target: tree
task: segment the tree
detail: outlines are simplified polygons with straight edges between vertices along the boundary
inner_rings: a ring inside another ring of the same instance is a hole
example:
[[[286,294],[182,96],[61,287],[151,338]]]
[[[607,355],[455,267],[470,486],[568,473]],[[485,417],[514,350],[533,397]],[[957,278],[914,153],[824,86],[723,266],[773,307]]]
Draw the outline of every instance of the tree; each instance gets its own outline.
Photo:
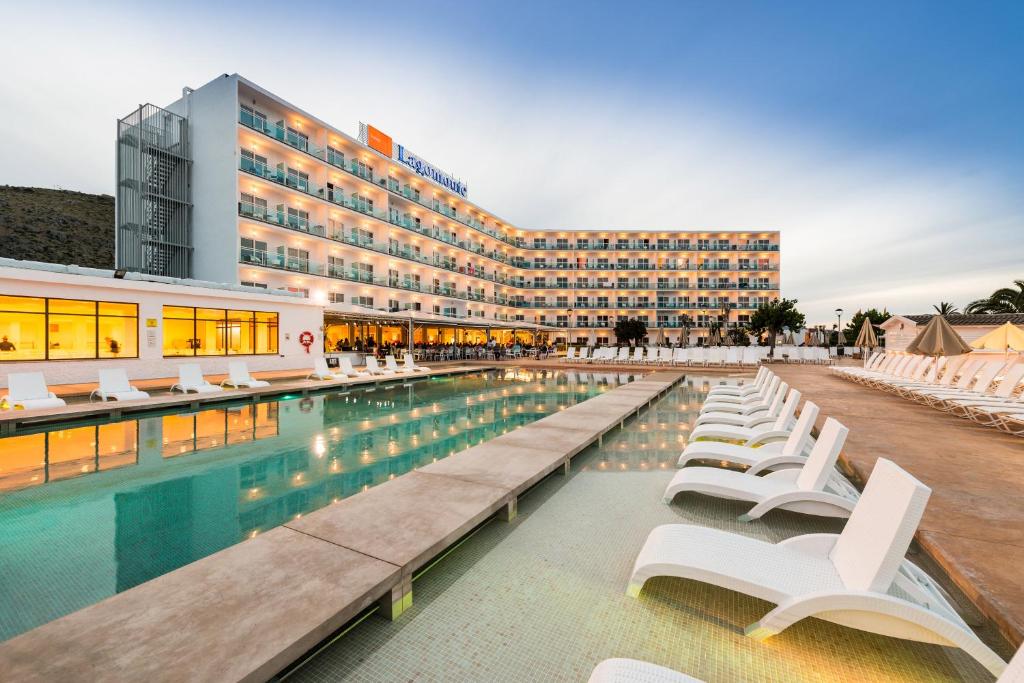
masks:
[[[870,319],[872,325],[877,327],[890,318],[891,314],[885,309],[881,311],[873,308],[866,311],[858,310],[844,329],[844,336],[846,344],[840,343],[836,345],[842,345],[851,344],[856,340],[865,318]],[[876,330],[876,335],[880,338],[885,335],[883,330]]]
[[[741,328],[735,328],[728,330],[727,334],[737,346],[750,346],[750,339],[745,329]]]
[[[797,299],[775,299],[759,308],[750,316],[749,327],[755,334],[769,333],[771,353],[774,353],[776,336],[785,328],[795,329],[803,327],[805,322],[805,316],[796,309]]]
[[[1024,313],[1024,279],[1014,280],[1014,287],[999,288],[988,297],[974,301],[967,305],[965,312],[971,314],[1018,313]]]
[[[633,342],[640,342],[643,338],[647,336],[647,330],[645,322],[635,319],[618,320],[613,331],[619,344],[623,344]]]
[[[945,316],[959,313],[958,309],[953,303],[943,301],[938,304],[932,306],[938,315],[945,317]]]

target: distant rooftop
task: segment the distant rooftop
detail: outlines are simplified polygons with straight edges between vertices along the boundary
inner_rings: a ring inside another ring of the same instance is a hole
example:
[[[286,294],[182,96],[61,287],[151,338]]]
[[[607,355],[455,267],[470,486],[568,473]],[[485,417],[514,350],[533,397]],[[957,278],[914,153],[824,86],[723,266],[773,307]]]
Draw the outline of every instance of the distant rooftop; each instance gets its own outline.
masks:
[[[1013,324],[1024,325],[1024,313],[1011,313],[1009,314],[950,314],[945,316],[947,321],[952,325],[969,326],[1000,325],[1009,322]],[[925,324],[937,314],[918,314],[916,315],[902,315],[901,317],[911,320],[920,325]]]

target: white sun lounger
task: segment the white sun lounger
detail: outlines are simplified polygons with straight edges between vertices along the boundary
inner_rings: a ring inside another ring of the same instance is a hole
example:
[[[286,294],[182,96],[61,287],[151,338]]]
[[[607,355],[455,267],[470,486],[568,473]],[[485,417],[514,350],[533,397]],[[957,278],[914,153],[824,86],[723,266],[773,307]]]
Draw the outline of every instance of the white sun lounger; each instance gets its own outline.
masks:
[[[756,393],[764,383],[768,380],[769,376],[774,374],[763,365],[752,380],[745,381],[741,380],[738,384],[720,384],[712,387],[708,393],[708,397],[717,396],[731,396],[738,397],[747,396]]]
[[[709,396],[702,407],[702,412],[710,412],[718,406],[736,406],[751,405],[759,403],[768,403],[773,396],[779,384],[783,380],[777,375],[772,373],[767,382],[763,384],[753,393],[737,395],[729,395],[717,394]]]
[[[793,388],[789,393],[781,409],[775,412],[775,418],[768,415],[751,417],[749,422],[739,425],[732,423],[706,423],[698,426],[690,433],[689,444],[698,443],[700,439],[712,439],[742,442],[749,447],[785,441],[795,426],[796,409],[802,394]]]
[[[730,425],[740,427],[752,428],[773,423],[787,408],[786,402],[795,390],[789,391],[788,383],[782,382],[778,387],[771,403],[765,411],[755,411],[751,413],[740,413],[720,411],[699,414],[695,422],[696,429],[690,435],[691,441],[704,437],[711,437],[707,429],[698,434],[697,431],[702,427]],[[795,405],[791,404],[792,411],[782,424],[782,428],[788,429],[791,425],[791,419],[795,412]]]
[[[401,373],[406,374],[414,372],[416,371],[411,368],[399,366],[394,356],[389,354],[385,356],[385,366],[387,370],[390,370],[395,373]]]
[[[120,401],[129,400],[135,400],[149,398],[149,394],[131,385],[125,370],[121,368],[98,370],[99,387],[90,393],[90,402],[97,396],[103,401],[116,400]]]
[[[177,389],[184,393],[194,392],[199,393],[214,393],[223,391],[222,387],[212,384],[205,379],[199,365],[194,363],[179,365],[179,383],[172,385],[170,390],[172,393]]]
[[[701,680],[678,672],[671,669],[639,660],[623,658],[615,658],[602,661],[596,666],[588,680],[588,683],[702,683]]]
[[[1024,363],[1016,363],[1007,368],[993,391],[991,384],[988,393],[975,397],[962,397],[945,399],[939,407],[956,415],[965,417],[971,416],[973,409],[992,407],[1014,409],[1024,409],[1024,401],[1019,398],[1014,398],[1013,394],[1024,377]]]
[[[376,358],[372,354],[368,354],[365,359],[366,365],[366,372],[372,375],[392,375],[396,373],[394,371],[386,368],[382,368],[378,363]]]
[[[249,372],[245,361],[229,361],[229,377],[222,381],[221,385],[227,385],[238,388],[258,388],[270,386],[270,382],[263,380],[259,380],[252,378]]]
[[[889,460],[878,459],[861,498],[841,534],[804,534],[774,544],[723,531],[685,524],[662,525],[653,529],[637,558],[626,593],[636,597],[648,579],[662,575],[701,581],[744,593],[778,605],[756,623],[747,627],[746,634],[763,641],[805,618],[815,617],[854,628],[889,636],[962,648],[997,677],[1007,667],[1004,661],[976,637],[929,576],[904,557],[925,509],[931,490]]]
[[[334,375],[339,378],[350,377],[367,377],[371,375],[367,372],[356,370],[353,366],[350,358],[342,357],[339,360],[339,365],[338,372]]]
[[[775,382],[779,378],[775,376],[770,384],[771,392],[762,400],[742,404],[717,402],[704,404],[699,413],[698,419],[703,418],[705,422],[709,421],[719,423],[744,424],[750,416],[768,414],[772,417],[778,414],[777,408],[781,406],[789,387],[786,382]]]
[[[6,402],[12,408],[19,407],[26,410],[60,407],[66,406],[66,402],[49,390],[43,372],[29,372],[27,373],[9,373],[8,378],[8,394],[0,398],[0,403]]]
[[[576,357],[576,347],[570,346],[567,349],[566,355],[563,359],[567,362],[571,362],[575,361]]]
[[[305,378],[308,379],[329,380],[343,378],[343,374],[333,372],[328,366],[326,358],[322,357],[314,357],[314,370]],[[339,363],[340,365],[348,360],[343,358]]]
[[[776,508],[807,514],[832,517],[848,517],[858,498],[856,490],[835,470],[834,466],[849,430],[833,418],[828,418],[809,456],[800,469],[785,469],[774,471],[762,477],[747,473],[710,467],[689,467],[678,471],[664,492],[663,501],[668,505],[680,492],[694,492],[721,498],[751,502],[755,505],[745,514],[739,517],[739,521],[751,521]]]
[[[771,437],[756,435],[747,440],[743,445],[718,441],[706,441],[688,444],[679,458],[678,466],[683,467],[695,460],[711,460],[749,466],[748,474],[755,474],[783,467],[802,467],[806,461],[808,448],[811,443],[811,431],[819,412],[818,406],[808,400],[804,405],[798,420],[783,442],[779,442],[779,435],[786,432],[778,431],[765,432]]]
[[[415,364],[414,359],[412,354],[408,352],[404,354],[403,362],[405,368],[419,372],[429,372],[431,368]]]

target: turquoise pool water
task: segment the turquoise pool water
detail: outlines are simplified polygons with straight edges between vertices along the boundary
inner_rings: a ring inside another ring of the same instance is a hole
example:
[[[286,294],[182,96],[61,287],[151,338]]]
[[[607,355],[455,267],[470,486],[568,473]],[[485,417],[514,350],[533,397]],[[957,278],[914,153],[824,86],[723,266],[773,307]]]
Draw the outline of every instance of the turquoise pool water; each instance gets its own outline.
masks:
[[[588,398],[631,378],[620,375],[510,369],[409,382],[256,403],[223,404],[201,412],[152,414],[127,420],[76,424],[0,439],[0,641],[213,553],[321,507]]]

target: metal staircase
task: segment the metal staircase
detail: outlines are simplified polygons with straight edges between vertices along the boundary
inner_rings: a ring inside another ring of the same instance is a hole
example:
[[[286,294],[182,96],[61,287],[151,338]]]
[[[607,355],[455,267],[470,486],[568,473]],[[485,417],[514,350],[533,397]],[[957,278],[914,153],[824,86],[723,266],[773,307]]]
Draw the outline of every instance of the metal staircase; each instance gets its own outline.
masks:
[[[190,157],[187,119],[148,103],[118,122],[117,268],[155,275],[185,278],[192,277]]]

